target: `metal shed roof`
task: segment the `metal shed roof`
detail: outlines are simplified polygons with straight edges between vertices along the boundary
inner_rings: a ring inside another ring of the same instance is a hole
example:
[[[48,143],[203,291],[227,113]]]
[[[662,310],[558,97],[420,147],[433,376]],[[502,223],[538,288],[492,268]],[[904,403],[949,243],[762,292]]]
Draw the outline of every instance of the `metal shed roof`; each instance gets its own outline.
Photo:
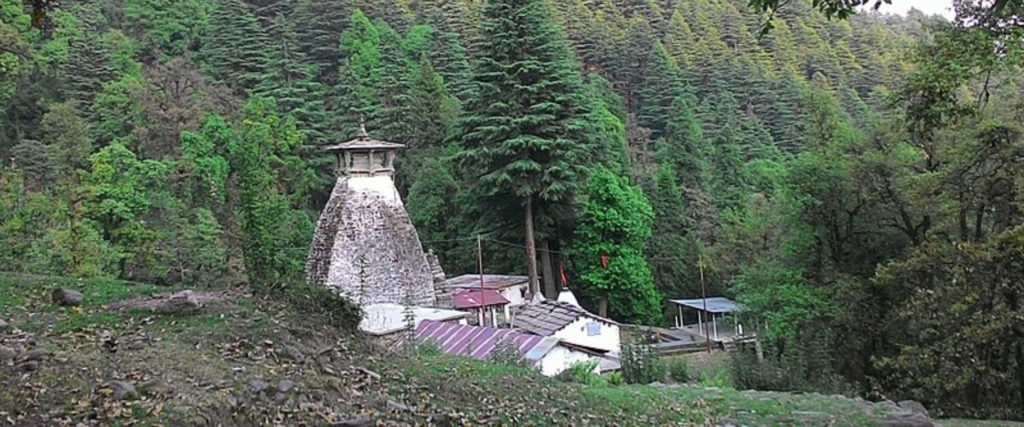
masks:
[[[494,306],[509,304],[511,302],[496,291],[491,289],[484,289],[482,290],[467,290],[453,296],[453,307],[457,309],[464,309]]]
[[[499,290],[514,286],[527,286],[529,280],[527,276],[483,274],[483,287],[487,289]],[[480,282],[481,276],[478,274],[469,274],[447,279],[444,284],[451,288],[458,288],[469,289],[480,288]]]
[[[728,313],[737,311],[739,306],[733,301],[723,297],[710,297],[706,299],[706,305],[707,309],[705,310],[705,299],[700,298],[690,299],[670,300],[672,303],[684,306],[698,310],[713,313]]]
[[[445,354],[471,357],[477,359],[485,359],[494,349],[497,344],[503,341],[512,340],[516,345],[521,356],[530,361],[538,361],[559,344],[559,339],[554,337],[544,337],[520,332],[516,330],[474,326],[469,326],[425,320],[418,325],[416,339],[422,341],[431,341],[440,345],[442,350]]]

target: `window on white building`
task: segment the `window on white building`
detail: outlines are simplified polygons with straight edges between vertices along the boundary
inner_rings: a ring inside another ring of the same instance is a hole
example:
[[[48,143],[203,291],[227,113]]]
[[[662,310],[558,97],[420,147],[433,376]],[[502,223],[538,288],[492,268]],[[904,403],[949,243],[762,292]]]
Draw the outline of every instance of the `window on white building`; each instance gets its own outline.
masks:
[[[598,322],[591,322],[587,324],[587,332],[588,336],[594,336],[599,335],[601,334],[600,325]]]

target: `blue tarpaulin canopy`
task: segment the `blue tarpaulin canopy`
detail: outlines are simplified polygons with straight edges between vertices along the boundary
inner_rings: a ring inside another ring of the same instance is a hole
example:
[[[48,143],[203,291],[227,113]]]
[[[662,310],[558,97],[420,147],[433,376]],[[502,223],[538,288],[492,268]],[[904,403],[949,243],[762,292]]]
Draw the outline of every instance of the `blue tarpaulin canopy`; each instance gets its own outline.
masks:
[[[723,297],[710,297],[706,299],[706,311],[705,308],[705,299],[700,298],[694,299],[690,299],[670,300],[672,303],[702,311],[713,313],[729,313],[737,311],[739,306],[733,301]]]

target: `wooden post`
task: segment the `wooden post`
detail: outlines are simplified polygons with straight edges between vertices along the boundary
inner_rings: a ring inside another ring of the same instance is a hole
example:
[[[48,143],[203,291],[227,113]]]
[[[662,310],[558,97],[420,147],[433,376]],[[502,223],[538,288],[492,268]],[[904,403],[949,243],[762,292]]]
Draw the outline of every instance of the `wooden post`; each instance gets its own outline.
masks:
[[[479,282],[480,302],[480,326],[486,326],[484,323],[485,301],[484,290],[484,278],[482,256],[482,237],[478,233],[477,237],[478,259]]]
[[[698,263],[699,267],[701,283],[702,287],[702,295],[704,310],[705,314],[707,312],[706,289],[704,275],[704,267],[705,265],[703,261],[702,255],[700,255]],[[710,334],[710,330],[708,330],[707,322],[704,322],[704,332],[706,337],[707,351],[710,353],[712,350],[711,339]]]

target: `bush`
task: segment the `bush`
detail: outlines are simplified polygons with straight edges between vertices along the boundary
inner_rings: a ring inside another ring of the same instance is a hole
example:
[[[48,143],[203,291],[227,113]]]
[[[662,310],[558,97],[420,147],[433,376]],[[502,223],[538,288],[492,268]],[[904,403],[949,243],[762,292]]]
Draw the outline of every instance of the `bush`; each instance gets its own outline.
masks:
[[[441,346],[438,342],[431,340],[424,340],[420,341],[414,341],[412,346],[410,346],[414,354],[423,357],[435,357],[442,354],[442,350]]]
[[[793,339],[779,339],[741,346],[731,355],[729,369],[736,388],[772,391],[793,392],[817,392],[827,394],[850,394],[853,388],[834,371],[830,354],[830,336],[823,331],[813,330],[804,330]],[[762,346],[759,351],[757,345]]]
[[[656,353],[652,346],[641,344],[624,344],[622,348],[621,361],[620,359],[623,379],[626,383],[635,384],[647,384],[664,380],[666,370],[665,366]]]
[[[594,373],[595,368],[598,366],[599,362],[595,360],[587,360],[585,361],[579,361],[575,362],[567,369],[558,374],[557,378],[565,382],[576,383],[591,385],[601,385],[607,382],[598,375]]]
[[[519,351],[518,346],[514,340],[507,337],[496,344],[488,356],[488,360],[493,363],[517,366],[528,366],[528,363]]]
[[[268,294],[271,298],[280,298],[285,301],[299,314],[313,318],[330,326],[351,332],[356,331],[363,316],[362,309],[349,300],[338,293],[323,286],[304,282],[290,286],[273,288]]]
[[[680,383],[688,382],[690,378],[690,371],[688,362],[683,359],[674,359],[668,366],[668,372],[673,381]]]

